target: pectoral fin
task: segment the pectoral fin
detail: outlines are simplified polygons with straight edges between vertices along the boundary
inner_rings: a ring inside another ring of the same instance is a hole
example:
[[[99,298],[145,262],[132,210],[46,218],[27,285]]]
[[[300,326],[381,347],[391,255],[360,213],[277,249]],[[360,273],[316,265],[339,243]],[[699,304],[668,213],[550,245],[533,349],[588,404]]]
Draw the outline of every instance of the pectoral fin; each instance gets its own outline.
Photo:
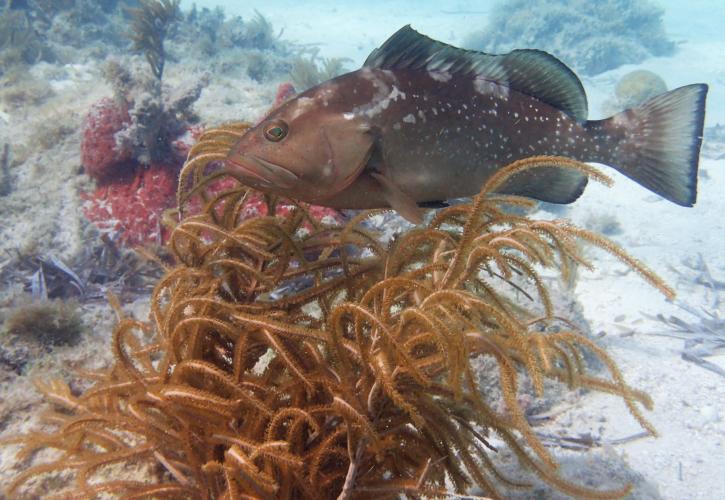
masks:
[[[418,203],[418,206],[422,208],[438,209],[443,208],[449,207],[450,205],[448,202],[440,200],[441,201],[432,201],[422,202]]]
[[[420,224],[423,220],[424,211],[420,208],[412,197],[405,193],[391,180],[384,175],[374,172],[369,173],[380,185],[383,191],[384,198],[390,206],[404,218],[414,224]]]

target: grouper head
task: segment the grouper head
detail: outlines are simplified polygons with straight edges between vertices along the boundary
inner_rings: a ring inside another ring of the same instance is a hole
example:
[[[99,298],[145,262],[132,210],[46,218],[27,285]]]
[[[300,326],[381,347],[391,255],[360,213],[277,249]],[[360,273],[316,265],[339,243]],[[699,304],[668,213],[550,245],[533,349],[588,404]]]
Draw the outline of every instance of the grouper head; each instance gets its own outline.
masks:
[[[308,202],[319,202],[338,193],[350,185],[362,171],[371,154],[373,139],[364,123],[347,111],[349,107],[340,92],[340,84],[332,80],[311,89],[281,105],[256,126],[248,130],[238,141],[227,156],[226,165],[239,173],[246,184],[261,190]]]

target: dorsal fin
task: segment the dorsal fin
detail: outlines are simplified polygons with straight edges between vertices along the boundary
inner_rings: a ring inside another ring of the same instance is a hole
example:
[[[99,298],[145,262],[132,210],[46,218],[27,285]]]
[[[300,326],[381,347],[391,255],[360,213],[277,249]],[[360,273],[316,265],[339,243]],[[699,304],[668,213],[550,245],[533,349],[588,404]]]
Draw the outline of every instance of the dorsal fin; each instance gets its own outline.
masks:
[[[573,71],[555,57],[543,51],[526,49],[513,51],[503,55],[494,55],[455,47],[432,39],[415,31],[407,24],[395,33],[380,47],[372,51],[364,63],[365,67],[385,69],[414,69],[443,72],[491,81],[536,98],[565,112],[579,121],[585,121],[587,117],[587,100],[582,84]]]

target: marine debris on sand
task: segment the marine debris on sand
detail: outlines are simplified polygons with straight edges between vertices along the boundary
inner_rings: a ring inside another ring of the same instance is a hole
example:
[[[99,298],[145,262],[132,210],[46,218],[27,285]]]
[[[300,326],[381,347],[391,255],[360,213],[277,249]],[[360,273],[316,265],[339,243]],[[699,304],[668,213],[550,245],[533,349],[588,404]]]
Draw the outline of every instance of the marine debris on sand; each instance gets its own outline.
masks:
[[[96,240],[87,242],[82,253],[70,260],[62,259],[52,253],[39,254],[36,248],[23,249],[8,257],[7,263],[12,262],[12,266],[4,264],[0,269],[0,285],[9,290],[13,284],[20,285],[18,297],[26,295],[37,301],[52,299],[76,299],[85,303],[90,302],[105,301],[107,292],[111,292],[125,300],[135,297],[149,294],[159,276],[159,265],[157,261],[165,255],[161,247],[154,250],[160,256],[151,258],[144,250],[129,250],[118,246],[109,236],[105,235]],[[16,299],[11,296],[8,300],[12,303]]]
[[[667,316],[660,314],[650,318],[662,323],[668,328],[664,331],[650,333],[654,335],[660,335],[683,339],[684,343],[682,354],[682,358],[696,364],[721,376],[725,377],[725,369],[718,364],[709,361],[704,358],[725,354],[725,297],[722,293],[725,289],[725,282],[714,277],[711,273],[711,269],[701,255],[684,261],[682,268],[672,268],[680,277],[702,288],[705,293],[704,304],[697,306],[681,300],[674,302],[686,315],[687,320],[674,314]]]

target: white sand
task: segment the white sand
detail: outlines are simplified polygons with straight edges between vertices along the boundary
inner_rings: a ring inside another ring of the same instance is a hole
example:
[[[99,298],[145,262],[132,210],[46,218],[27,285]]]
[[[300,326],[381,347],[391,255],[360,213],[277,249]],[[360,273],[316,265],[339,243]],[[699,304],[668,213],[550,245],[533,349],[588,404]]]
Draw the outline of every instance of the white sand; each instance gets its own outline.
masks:
[[[619,364],[628,383],[649,393],[655,402],[654,411],[645,414],[655,426],[661,437],[643,439],[614,447],[633,468],[658,487],[664,498],[725,498],[725,390],[724,378],[680,358],[683,340],[644,334],[668,331],[662,323],[648,319],[643,314],[675,315],[687,321],[696,320],[660,295],[632,273],[622,276],[625,266],[599,251],[593,257],[598,270],[593,273],[582,273],[576,291],[594,333],[607,332],[600,343]],[[678,291],[677,299],[696,308],[705,307],[702,287],[678,278],[672,267],[687,271],[681,261],[701,254],[715,276],[721,279],[725,276],[725,264],[722,253],[725,224],[721,215],[725,209],[722,187],[725,183],[725,161],[704,160],[701,166],[710,176],[709,180],[701,180],[698,203],[693,209],[683,209],[661,201],[650,201],[653,197],[621,175],[612,189],[592,185],[570,213],[574,220],[583,223],[591,213],[608,213],[616,215],[624,231],[616,239],[626,250],[663,276]],[[610,439],[626,437],[639,431],[623,404],[607,396],[589,394],[567,420],[573,424],[564,431],[569,435],[588,432]],[[725,355],[708,359],[725,369]],[[718,314],[725,313],[722,303]]]

